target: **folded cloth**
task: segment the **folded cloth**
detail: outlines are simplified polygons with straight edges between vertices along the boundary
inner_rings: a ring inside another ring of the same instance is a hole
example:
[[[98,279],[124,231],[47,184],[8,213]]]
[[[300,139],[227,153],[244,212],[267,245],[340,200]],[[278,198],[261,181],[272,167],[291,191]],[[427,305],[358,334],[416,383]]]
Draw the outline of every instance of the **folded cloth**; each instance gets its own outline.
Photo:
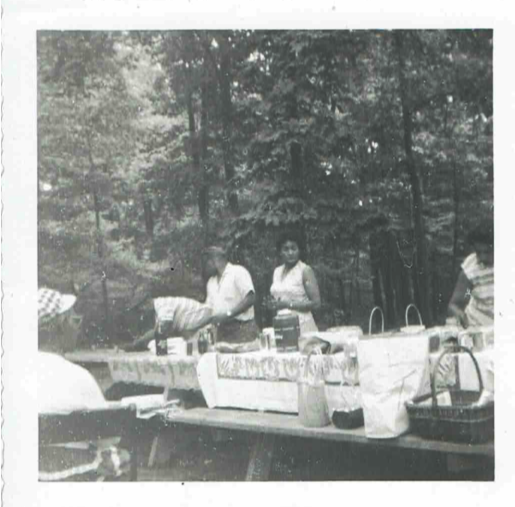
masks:
[[[323,353],[332,354],[345,350],[352,351],[356,351],[357,344],[362,334],[361,328],[357,326],[349,326],[330,329],[325,332],[314,332],[302,334],[299,340],[299,350],[304,354],[308,354],[314,348],[318,347]]]
[[[252,352],[260,350],[259,340],[256,339],[251,342],[239,343],[217,342],[215,346],[217,352],[234,354],[235,353],[243,353]]]

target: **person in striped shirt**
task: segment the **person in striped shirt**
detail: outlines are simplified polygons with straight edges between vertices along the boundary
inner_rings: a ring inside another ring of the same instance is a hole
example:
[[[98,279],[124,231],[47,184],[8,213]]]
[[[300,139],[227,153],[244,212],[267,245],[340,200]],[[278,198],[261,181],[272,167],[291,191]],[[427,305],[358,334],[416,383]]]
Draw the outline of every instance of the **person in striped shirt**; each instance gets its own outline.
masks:
[[[448,309],[449,317],[456,319],[464,328],[473,327],[492,326],[494,322],[494,248],[493,223],[489,221],[483,223],[471,231],[467,238],[468,242],[473,248],[473,252],[463,261],[457,283],[450,301]]]

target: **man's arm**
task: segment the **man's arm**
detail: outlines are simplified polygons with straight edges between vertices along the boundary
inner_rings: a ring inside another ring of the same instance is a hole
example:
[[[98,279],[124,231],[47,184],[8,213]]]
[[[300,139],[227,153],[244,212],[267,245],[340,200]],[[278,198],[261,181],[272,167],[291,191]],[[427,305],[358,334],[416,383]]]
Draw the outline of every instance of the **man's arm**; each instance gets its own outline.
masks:
[[[250,291],[239,304],[230,311],[232,317],[235,317],[240,314],[244,312],[253,306],[255,301],[255,295],[254,291]]]
[[[224,313],[220,313],[212,316],[211,323],[215,324],[219,324],[225,322],[234,318],[240,314],[244,312],[254,305],[255,299],[255,295],[254,291],[249,291],[245,297],[235,307]]]

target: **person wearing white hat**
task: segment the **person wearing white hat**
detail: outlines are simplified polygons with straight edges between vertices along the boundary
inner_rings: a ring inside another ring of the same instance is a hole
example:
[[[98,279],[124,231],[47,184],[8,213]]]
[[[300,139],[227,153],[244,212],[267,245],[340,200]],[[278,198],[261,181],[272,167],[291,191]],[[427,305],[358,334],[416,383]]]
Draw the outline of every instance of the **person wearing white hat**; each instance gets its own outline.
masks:
[[[82,318],[72,310],[77,298],[73,295],[62,294],[54,290],[43,288],[38,291],[38,391],[37,395],[38,413],[68,413],[76,410],[108,408],[108,403],[94,377],[85,369],[66,360],[61,354],[74,350]],[[129,471],[130,456],[127,451],[117,448],[118,439],[109,439],[91,443],[87,442],[77,443],[71,446],[65,445],[44,446],[39,448],[39,481],[49,481],[117,480]]]
[[[75,313],[73,307],[77,298],[73,295],[62,294],[54,290],[43,288],[38,290],[38,397],[37,397],[39,413],[69,412],[75,410],[84,409],[107,408],[107,403],[98,384],[93,376],[85,369],[66,360],[63,355],[75,348],[82,318]]]

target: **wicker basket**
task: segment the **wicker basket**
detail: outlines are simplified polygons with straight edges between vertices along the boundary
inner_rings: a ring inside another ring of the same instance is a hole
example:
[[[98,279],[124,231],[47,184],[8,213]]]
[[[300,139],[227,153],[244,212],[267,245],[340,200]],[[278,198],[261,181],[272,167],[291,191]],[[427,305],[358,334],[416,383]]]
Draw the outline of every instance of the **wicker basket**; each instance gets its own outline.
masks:
[[[410,420],[410,427],[411,431],[424,437],[430,439],[467,443],[479,443],[492,440],[494,436],[494,402],[492,401],[480,406],[473,405],[481,396],[483,389],[483,381],[477,361],[470,350],[458,345],[443,351],[436,362],[431,380],[431,394],[418,397],[406,404]],[[468,353],[472,359],[475,366],[479,381],[479,391],[449,390],[451,398],[451,406],[438,406],[437,396],[446,390],[436,391],[436,377],[440,360],[447,354],[461,351]],[[433,399],[431,404],[426,403],[429,399]]]

